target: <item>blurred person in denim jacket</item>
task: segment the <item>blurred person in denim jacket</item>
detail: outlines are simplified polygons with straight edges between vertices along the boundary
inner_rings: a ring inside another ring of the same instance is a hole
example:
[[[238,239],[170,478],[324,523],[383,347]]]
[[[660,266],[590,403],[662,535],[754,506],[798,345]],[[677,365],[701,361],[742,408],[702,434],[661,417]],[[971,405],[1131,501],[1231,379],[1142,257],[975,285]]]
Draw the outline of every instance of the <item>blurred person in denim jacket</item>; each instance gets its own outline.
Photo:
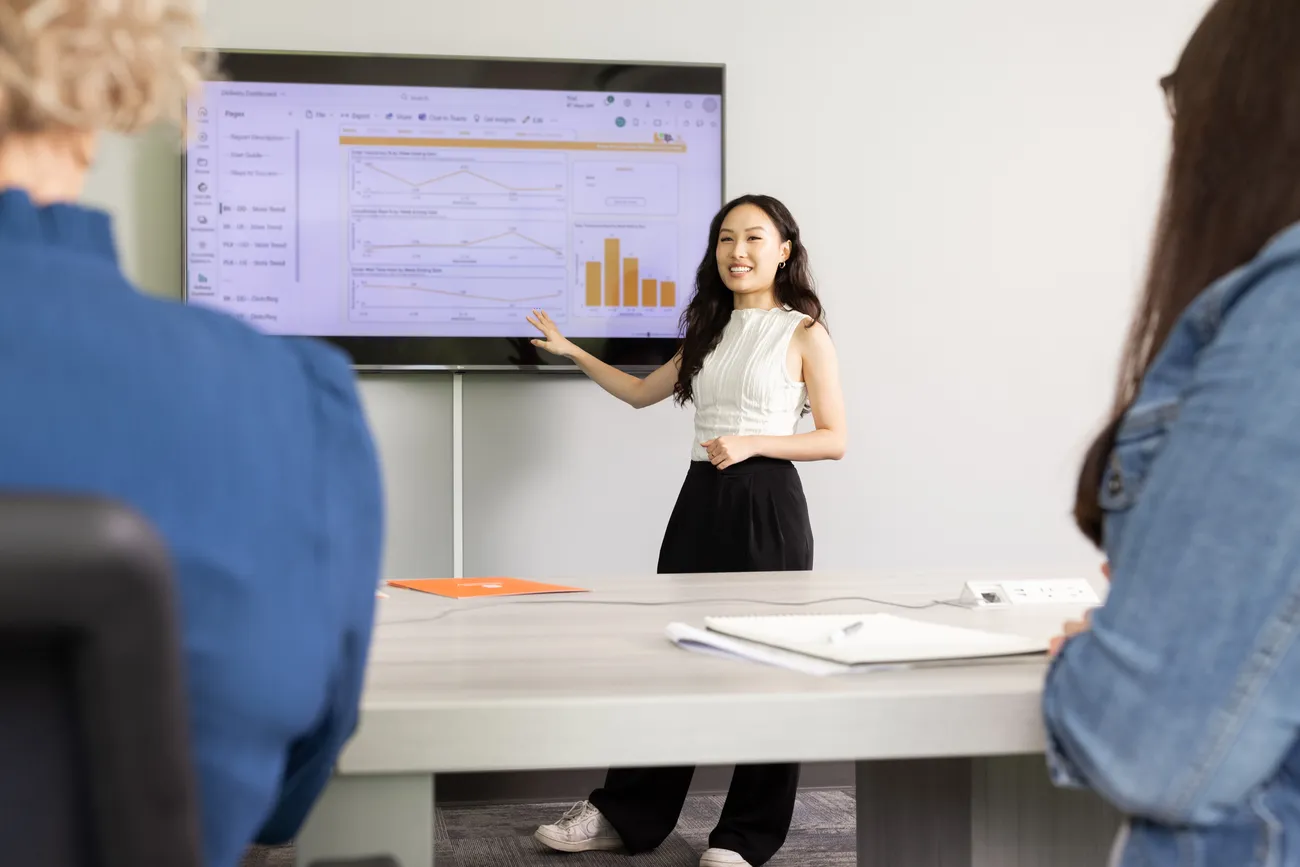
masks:
[[[1208,11],[1163,87],[1172,119],[1172,152],[1148,281],[1128,339],[1112,419],[1089,450],[1080,475],[1075,514],[1079,527],[1106,555],[1112,581],[1110,597],[1086,621],[1068,625],[1048,674],[1043,701],[1050,772],[1057,785],[1089,787],[1127,817],[1111,859],[1119,867],[1246,867],[1300,864],[1300,355],[1300,4],[1293,0],[1220,0]]]

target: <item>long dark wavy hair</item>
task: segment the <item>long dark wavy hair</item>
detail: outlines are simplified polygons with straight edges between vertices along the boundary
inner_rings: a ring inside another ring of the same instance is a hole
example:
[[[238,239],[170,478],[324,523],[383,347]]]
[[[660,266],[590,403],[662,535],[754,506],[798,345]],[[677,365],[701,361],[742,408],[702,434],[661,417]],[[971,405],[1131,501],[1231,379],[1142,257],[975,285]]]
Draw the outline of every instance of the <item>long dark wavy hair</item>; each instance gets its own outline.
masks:
[[[1163,199],[1155,233],[1146,285],[1128,334],[1110,420],[1088,450],[1079,477],[1073,517],[1082,533],[1099,547],[1103,544],[1103,513],[1099,503],[1100,486],[1122,417],[1136,396],[1144,376],[1182,313],[1211,283],[1252,259],[1275,234],[1300,219],[1300,3],[1295,0],[1219,0],[1208,12],[1187,45],[1174,72],[1161,81],[1173,119],[1172,148]]]
[[[824,309],[817,295],[806,249],[802,242],[798,226],[790,212],[782,202],[770,196],[750,194],[739,197],[725,204],[711,221],[708,246],[697,269],[694,295],[682,315],[680,327],[683,334],[679,374],[674,390],[674,399],[680,406],[691,400],[693,381],[708,355],[717,345],[734,309],[734,296],[722,280],[715,255],[723,221],[736,207],[749,204],[760,208],[772,222],[780,236],[781,242],[790,242],[791,250],[784,267],[776,271],[774,290],[778,303],[808,315],[814,323],[824,323]]]

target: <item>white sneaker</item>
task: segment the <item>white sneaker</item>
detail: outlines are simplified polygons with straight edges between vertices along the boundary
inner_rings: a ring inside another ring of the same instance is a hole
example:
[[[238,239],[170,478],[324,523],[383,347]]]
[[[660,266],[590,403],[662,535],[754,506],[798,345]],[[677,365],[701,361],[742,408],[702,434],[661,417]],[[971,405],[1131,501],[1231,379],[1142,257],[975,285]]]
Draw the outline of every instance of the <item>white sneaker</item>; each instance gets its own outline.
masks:
[[[534,835],[535,840],[552,849],[563,852],[575,852],[617,850],[623,848],[622,840],[607,819],[588,800],[577,803],[554,824],[539,826]]]
[[[744,858],[734,851],[717,848],[710,848],[704,852],[699,863],[699,867],[752,867]]]

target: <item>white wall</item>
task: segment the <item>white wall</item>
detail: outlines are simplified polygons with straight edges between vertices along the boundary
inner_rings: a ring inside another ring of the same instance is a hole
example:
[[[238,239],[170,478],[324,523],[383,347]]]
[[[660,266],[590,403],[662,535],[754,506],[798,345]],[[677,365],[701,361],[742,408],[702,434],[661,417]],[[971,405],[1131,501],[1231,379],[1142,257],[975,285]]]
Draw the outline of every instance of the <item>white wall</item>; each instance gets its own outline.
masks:
[[[237,47],[726,62],[728,66],[728,192],[764,191],[785,199],[803,226],[841,355],[852,434],[850,454],[840,463],[806,467],[805,478],[817,534],[818,566],[875,572],[1063,574],[1096,567],[1068,521],[1077,457],[1107,402],[1123,325],[1141,274],[1168,130],[1158,84],[1205,5],[1203,0],[1102,0],[1068,4],[1028,0],[834,0],[722,2],[660,0],[647,7],[593,0],[476,0],[218,0],[208,13],[213,44]],[[690,415],[665,406],[634,415],[579,379],[512,377],[466,383],[466,569],[471,571],[555,575],[652,569],[658,537],[687,460]],[[381,442],[395,517],[387,549],[390,575],[445,574],[450,567],[450,462],[445,378],[367,382],[365,392]],[[87,197],[114,210],[128,268],[152,291],[174,292],[180,265],[176,163],[158,157],[158,144],[109,141]]]

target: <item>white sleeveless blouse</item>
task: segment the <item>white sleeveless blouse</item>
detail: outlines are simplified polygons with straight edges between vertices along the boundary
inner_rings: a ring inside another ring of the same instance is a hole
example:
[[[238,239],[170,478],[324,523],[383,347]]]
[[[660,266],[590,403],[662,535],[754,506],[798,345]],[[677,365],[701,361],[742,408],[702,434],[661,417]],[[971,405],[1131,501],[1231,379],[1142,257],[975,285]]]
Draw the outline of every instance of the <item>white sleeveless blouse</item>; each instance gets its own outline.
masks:
[[[717,346],[707,357],[692,383],[692,402],[695,408],[695,441],[692,448],[692,460],[708,460],[707,450],[699,444],[719,436],[790,435],[794,433],[807,399],[806,385],[791,378],[787,365],[788,350],[795,328],[810,317],[785,307],[768,310],[752,309],[734,310]]]

